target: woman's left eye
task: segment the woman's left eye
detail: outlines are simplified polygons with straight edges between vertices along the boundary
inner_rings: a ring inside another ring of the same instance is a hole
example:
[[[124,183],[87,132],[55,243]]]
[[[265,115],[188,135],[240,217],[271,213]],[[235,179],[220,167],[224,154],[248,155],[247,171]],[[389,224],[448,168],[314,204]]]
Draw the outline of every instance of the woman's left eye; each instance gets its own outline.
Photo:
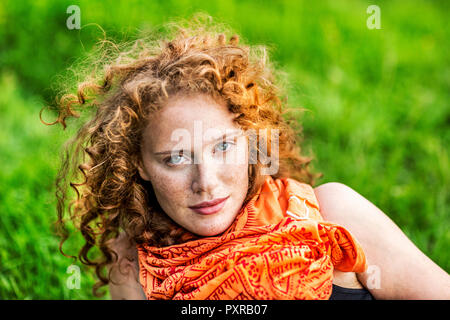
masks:
[[[222,143],[218,144],[218,148],[220,151],[224,151],[228,150],[232,143],[228,142],[220,142]],[[226,145],[225,146],[225,147],[222,146]]]

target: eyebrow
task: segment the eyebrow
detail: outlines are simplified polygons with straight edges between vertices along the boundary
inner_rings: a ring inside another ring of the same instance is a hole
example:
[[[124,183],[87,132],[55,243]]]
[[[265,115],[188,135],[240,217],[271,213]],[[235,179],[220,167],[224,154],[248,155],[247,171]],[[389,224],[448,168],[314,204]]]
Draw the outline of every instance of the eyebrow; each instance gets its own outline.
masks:
[[[242,131],[240,130],[236,131],[235,131],[223,134],[222,136],[215,139],[209,142],[209,144],[219,141],[225,140],[225,138],[229,138],[236,137],[243,135]],[[163,155],[177,153],[184,151],[186,151],[183,149],[179,149],[181,150],[171,150],[158,152],[152,153],[155,155]]]

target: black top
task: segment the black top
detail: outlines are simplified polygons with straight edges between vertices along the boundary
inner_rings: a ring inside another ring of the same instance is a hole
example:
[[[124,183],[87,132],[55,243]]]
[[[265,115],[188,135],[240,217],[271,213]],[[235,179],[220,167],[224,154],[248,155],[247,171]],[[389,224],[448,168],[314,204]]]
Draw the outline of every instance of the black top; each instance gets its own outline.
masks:
[[[375,300],[374,298],[369,291],[365,288],[360,289],[348,288],[341,287],[333,284],[332,295],[331,293],[330,300]]]

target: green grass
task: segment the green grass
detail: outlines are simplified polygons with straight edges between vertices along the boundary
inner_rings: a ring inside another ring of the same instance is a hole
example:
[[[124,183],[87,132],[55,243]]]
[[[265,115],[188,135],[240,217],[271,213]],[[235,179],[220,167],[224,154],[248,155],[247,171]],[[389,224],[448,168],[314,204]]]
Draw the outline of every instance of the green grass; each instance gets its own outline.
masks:
[[[450,169],[449,165],[450,125],[450,83],[448,2],[407,1],[380,1],[382,30],[368,30],[366,25],[368,1],[259,1],[176,1],[128,1],[118,5],[113,2],[72,1],[50,2],[18,2],[12,1],[0,2],[0,158],[2,166],[0,173],[0,299],[92,299],[91,287],[95,279],[81,264],[81,289],[69,290],[66,283],[69,276],[66,272],[72,261],[58,253],[58,240],[51,232],[51,223],[56,217],[53,181],[57,171],[59,151],[63,143],[75,129],[74,124],[64,134],[59,127],[48,127],[41,124],[38,116],[40,108],[55,95],[52,86],[56,75],[62,72],[91,46],[100,33],[95,27],[86,27],[80,32],[65,28],[66,9],[69,4],[77,4],[81,7],[82,25],[97,23],[105,29],[108,35],[117,39],[130,39],[136,30],[158,25],[174,17],[187,17],[194,12],[202,10],[227,23],[252,43],[269,44],[273,49],[272,59],[289,74],[289,103],[309,109],[300,120],[304,128],[304,150],[315,157],[314,168],[325,175],[317,184],[333,181],[339,181],[355,189],[389,215],[421,250],[448,272],[450,268]],[[80,239],[76,238],[64,247],[73,255]]]

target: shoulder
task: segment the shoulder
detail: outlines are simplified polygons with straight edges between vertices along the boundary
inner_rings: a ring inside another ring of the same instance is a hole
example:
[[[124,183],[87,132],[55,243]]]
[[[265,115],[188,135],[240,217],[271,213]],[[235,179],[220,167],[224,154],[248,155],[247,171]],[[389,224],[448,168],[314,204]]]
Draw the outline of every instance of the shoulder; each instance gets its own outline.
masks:
[[[313,188],[316,197],[319,199],[325,200],[333,198],[333,199],[338,198],[345,197],[343,198],[348,199],[351,197],[356,197],[361,196],[355,190],[348,186],[342,183],[336,182],[329,182]]]
[[[347,192],[351,190],[354,191],[352,188],[342,183],[338,182],[329,182],[313,188],[316,194],[318,193],[320,194],[326,192],[326,193],[335,192]]]
[[[314,193],[319,203],[326,202],[341,200],[338,202],[346,201],[350,201],[360,196],[357,192],[348,186],[344,184],[337,182],[328,182],[314,188]]]
[[[109,265],[109,277],[110,275],[109,288],[112,300],[125,299],[138,300],[147,298],[140,283],[139,274],[138,255],[136,245],[125,233],[122,233],[110,243],[110,247],[117,255],[118,260]]]
[[[320,206],[320,212],[324,220],[341,225],[354,235],[364,249],[365,255],[371,269],[359,274],[358,278],[366,287],[373,286],[371,292],[377,299],[440,299],[449,297],[448,286],[442,284],[450,284],[450,278],[448,274],[417,248],[414,244],[384,212],[353,189],[341,183],[332,182],[313,188]],[[383,276],[381,281],[381,272]]]
[[[130,239],[126,234],[125,232],[121,232],[118,236],[118,237],[114,239],[110,242],[110,246],[113,250],[122,255],[126,255],[129,254],[134,255],[137,251],[135,242]]]
[[[117,256],[117,260],[114,259],[110,266],[119,266],[119,268],[130,268],[139,269],[138,260],[138,253],[137,248],[135,242],[130,239],[123,231],[117,238],[111,240],[109,244],[109,248],[113,250]]]
[[[329,182],[314,188],[314,193],[319,204],[320,211],[325,220],[334,220],[344,214],[349,215],[360,214],[369,210],[374,210],[376,207],[364,197],[352,188],[342,183],[336,182]]]

